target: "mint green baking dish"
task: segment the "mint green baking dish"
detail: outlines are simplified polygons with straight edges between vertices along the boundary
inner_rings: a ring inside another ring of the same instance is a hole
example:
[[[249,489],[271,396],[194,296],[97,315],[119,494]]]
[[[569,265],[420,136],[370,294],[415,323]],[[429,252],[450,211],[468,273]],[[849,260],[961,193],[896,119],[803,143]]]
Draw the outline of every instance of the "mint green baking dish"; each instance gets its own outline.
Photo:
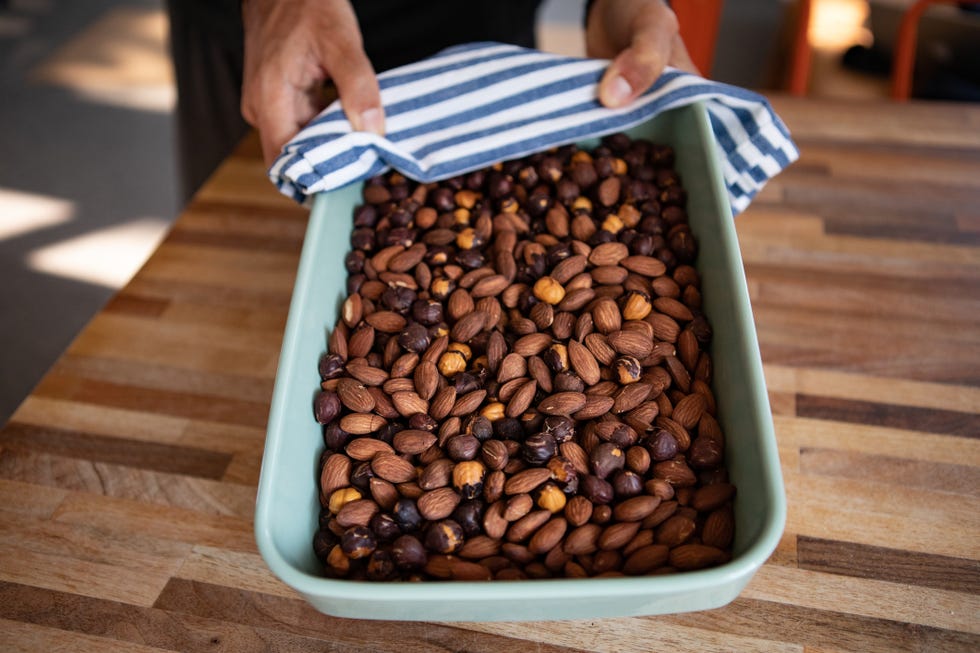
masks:
[[[354,206],[360,202],[360,183],[315,198],[292,296],[274,390],[256,505],[255,532],[259,551],[273,573],[323,613],[346,618],[429,621],[545,620],[665,614],[717,608],[733,600],[774,550],[783,531],[786,510],[784,490],[758,344],[731,210],[712,144],[713,136],[705,107],[697,104],[664,113],[628,132],[632,135],[672,145],[677,153],[677,166],[688,194],[691,227],[699,242],[704,308],[713,329],[714,386],[720,421],[727,438],[726,459],[738,493],[735,502],[736,533],[732,561],[712,569],[649,577],[473,582],[376,583],[322,578],[311,544],[318,522],[318,459],[323,446],[320,426],[313,420],[311,404],[319,383],[317,364],[346,292],[345,262]]]

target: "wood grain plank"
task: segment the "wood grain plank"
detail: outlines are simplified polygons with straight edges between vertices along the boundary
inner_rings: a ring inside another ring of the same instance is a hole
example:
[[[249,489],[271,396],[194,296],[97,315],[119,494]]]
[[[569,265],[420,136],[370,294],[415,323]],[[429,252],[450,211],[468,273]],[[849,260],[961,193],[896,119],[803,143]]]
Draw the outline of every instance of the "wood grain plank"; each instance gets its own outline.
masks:
[[[974,438],[980,437],[980,416],[974,413],[908,406],[896,404],[854,400],[798,394],[796,398],[796,410],[798,416],[843,422],[864,424]]]
[[[811,271],[801,271],[795,275],[784,270],[778,272],[768,266],[761,271],[753,265],[745,272],[749,281],[750,297],[753,302],[826,310],[853,315],[889,316],[897,320],[920,321],[924,319],[930,322],[955,321],[965,316],[980,315],[980,279],[963,280],[955,284],[935,283],[929,288],[918,288],[904,280],[894,280],[871,274],[857,277],[826,271],[818,274]],[[869,302],[868,297],[874,295],[876,302]]]
[[[126,285],[127,291],[149,297],[153,297],[175,302],[210,303],[217,305],[250,309],[258,309],[264,307],[268,310],[286,311],[291,298],[291,289],[248,287],[230,287],[211,284],[201,281],[187,280],[179,281],[147,278],[142,276],[137,276]]]
[[[69,494],[52,515],[52,519],[63,523],[92,526],[113,537],[150,536],[163,540],[217,547],[229,550],[253,553],[257,552],[251,515],[228,514],[224,509],[208,510],[157,503],[123,497],[94,494],[75,490]],[[205,499],[197,499],[198,507]]]
[[[0,618],[0,648],[8,653],[36,653],[40,651],[62,651],[76,653],[102,653],[109,650],[125,653],[146,653],[170,650],[107,638],[81,634],[56,628],[49,628]]]
[[[784,567],[768,566],[761,569],[743,593],[743,598],[778,602],[800,607],[865,617],[886,621],[890,620],[948,631],[980,635],[980,625],[975,618],[980,608],[980,597],[964,593],[905,584]]]
[[[975,518],[980,512],[980,500],[964,496],[885,484],[869,483],[851,479],[833,478],[802,474],[791,467],[782,466],[788,505],[786,531],[800,535],[899,548],[910,551],[965,558],[975,558],[980,537],[980,524]]]
[[[5,448],[14,451],[30,451],[155,471],[207,478],[218,479],[223,475],[231,459],[229,455],[190,447],[117,437],[109,437],[73,429],[62,429],[49,426],[41,426],[13,421],[8,423],[0,436]]]
[[[814,571],[904,584],[915,585],[970,594],[974,596],[980,595],[980,564],[977,560],[912,552],[895,549],[802,536],[798,538],[797,548],[800,568]]]
[[[126,384],[144,388],[183,392],[255,402],[270,402],[274,383],[273,374],[256,376],[252,369],[243,374],[235,374],[226,369],[214,371],[175,366],[169,363],[151,364],[141,361],[112,359],[98,356],[93,357],[66,354],[55,365],[52,370],[67,377],[74,377],[117,384]]]
[[[826,610],[783,603],[777,603],[744,596],[723,608],[705,613],[673,615],[665,619],[669,623],[688,624],[703,628],[711,628],[722,634],[741,635],[747,633],[766,633],[769,640],[800,643],[808,651],[812,649],[861,653],[919,653],[925,651],[941,651],[945,653],[968,653],[976,650],[980,640],[976,634],[925,626],[912,625],[888,618],[880,619],[831,609]],[[797,595],[806,594],[806,588],[795,588]]]
[[[491,651],[507,642],[501,638],[478,637],[426,624],[402,627],[396,624],[372,640],[364,637],[356,621],[345,629],[343,623],[318,616],[312,609],[304,611],[288,602],[280,608],[265,597],[226,590],[217,586],[202,586],[195,592],[184,592],[180,596],[190,604],[173,603],[171,609],[142,607],[8,584],[0,584],[0,609],[10,617],[33,627],[61,629],[67,643],[99,638],[105,647],[123,650],[131,643],[190,653],[201,651],[226,651],[233,653],[244,651],[296,652],[333,651],[422,651],[451,648],[449,639],[464,639],[472,647],[465,650]],[[210,591],[229,602],[224,610],[226,619],[197,616],[189,609],[202,602],[196,595]]]
[[[911,380],[847,372],[837,370],[796,367],[774,364],[765,364],[764,369],[767,386],[770,390],[784,393],[803,394],[868,401],[882,403],[894,403],[898,397],[903,405],[963,412],[973,412],[980,403],[980,388],[954,384],[920,382]]]
[[[980,443],[975,439],[971,439],[931,434],[924,436],[921,432],[907,431],[870,426],[853,425],[821,420],[797,418],[775,415],[774,422],[780,447],[800,451],[807,448],[827,448],[842,452],[853,452],[871,455],[880,455],[882,451],[903,453],[901,457],[926,462],[957,465],[964,464],[975,466],[980,463]]]
[[[836,178],[865,179],[885,178],[908,184],[926,183],[944,187],[945,186],[980,188],[980,162],[974,153],[947,148],[923,147],[906,148],[869,143],[856,147],[852,145],[826,144],[811,141],[806,144],[804,159],[811,168],[792,167],[792,177],[804,174],[811,174],[810,168],[822,169],[828,175]]]
[[[211,328],[206,325],[183,325],[118,315],[102,314],[93,320],[72,344],[70,350],[73,355],[118,359],[223,373],[234,373],[249,376],[270,375],[277,358],[278,347],[281,343],[281,333],[278,329],[265,331],[228,328]]]
[[[297,257],[295,252],[258,252],[250,250],[237,251],[219,247],[196,244],[186,244],[168,243],[166,248],[162,248],[145,264],[139,275],[144,278],[157,281],[198,283],[213,287],[254,288],[272,292],[281,292],[285,289],[291,289],[295,278]]]
[[[13,480],[0,478],[0,505],[7,511],[38,518],[50,518],[65,499],[69,492],[62,489],[37,485]],[[0,448],[0,457],[4,454]]]
[[[481,634],[450,624],[403,622],[367,622],[360,620],[331,617],[318,612],[303,600],[231,588],[221,585],[177,579],[171,581],[161,594],[155,608],[224,621],[243,621],[256,628],[313,638],[330,643],[339,650],[404,651],[460,650],[471,651],[508,651],[526,645],[504,633],[497,635]],[[545,653],[581,649],[577,643],[570,648],[551,642],[542,642],[536,649]],[[384,626],[380,628],[369,628],[367,624]]]
[[[759,632],[751,633],[719,632],[710,628],[711,617],[716,611],[702,612],[701,620],[679,623],[671,617],[611,618],[596,620],[572,620],[561,622],[544,621],[534,622],[464,622],[456,625],[478,632],[512,636],[538,646],[551,643],[570,648],[579,647],[589,651],[616,653],[620,651],[640,652],[659,651],[721,652],[742,651],[755,651],[761,653],[797,653],[803,650],[802,646],[789,640],[779,641],[771,637],[758,637]]]
[[[255,486],[151,471],[29,451],[4,450],[0,455],[0,477],[32,484],[135,500],[153,504],[186,508],[208,514],[236,516],[249,519],[254,511]]]
[[[173,577],[181,579],[228,587],[236,589],[289,598],[297,598],[296,592],[273,575],[258,554],[227,550],[222,548],[199,545],[194,547],[181,567]]]
[[[124,292],[119,292],[110,299],[103,309],[104,312],[116,313],[146,317],[159,317],[166,309],[169,302],[155,298],[149,298]]]
[[[894,456],[870,453],[842,452],[825,448],[805,448],[800,451],[800,471],[805,474],[857,479],[875,483],[883,483],[920,488],[933,491],[960,494],[965,496],[980,497],[980,469],[969,465],[929,462]]]
[[[93,405],[76,401],[33,395],[24,400],[10,419],[15,423],[43,428],[56,425],[59,429],[82,432],[105,437],[111,437],[163,444],[178,444],[190,421],[186,418],[175,417],[168,415],[151,415],[143,412]]]
[[[168,580],[180,566],[192,547],[187,544],[136,534],[121,537],[117,532],[111,537],[96,527],[85,524],[71,524],[46,520],[37,520],[4,512],[0,513],[0,547],[3,563],[0,567],[0,580],[147,606],[151,605]]]
[[[166,415],[261,428],[265,426],[268,418],[268,403],[182,391],[140,387],[135,385],[86,379],[70,376],[56,370],[49,373],[36,388],[35,393],[39,396],[66,399],[95,405],[112,407],[158,415]]]

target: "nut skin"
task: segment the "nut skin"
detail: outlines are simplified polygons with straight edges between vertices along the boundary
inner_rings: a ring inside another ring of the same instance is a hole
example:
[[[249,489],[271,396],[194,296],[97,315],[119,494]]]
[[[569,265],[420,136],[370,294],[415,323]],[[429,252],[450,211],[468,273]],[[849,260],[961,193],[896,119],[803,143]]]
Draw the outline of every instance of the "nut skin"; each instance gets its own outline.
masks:
[[[340,546],[346,556],[352,559],[358,559],[366,557],[373,553],[377,545],[376,537],[370,529],[364,526],[355,526],[345,531],[341,538]]]
[[[481,495],[483,491],[483,483],[486,473],[486,468],[482,463],[476,460],[466,460],[455,465],[452,472],[453,486],[460,494],[465,499],[472,499]]]
[[[435,553],[450,554],[458,550],[462,545],[465,537],[462,527],[452,519],[443,519],[428,526],[425,531],[424,540],[425,548]]]
[[[524,460],[531,465],[543,465],[556,454],[557,444],[554,437],[550,434],[545,432],[539,432],[526,438],[522,446],[522,455]]]

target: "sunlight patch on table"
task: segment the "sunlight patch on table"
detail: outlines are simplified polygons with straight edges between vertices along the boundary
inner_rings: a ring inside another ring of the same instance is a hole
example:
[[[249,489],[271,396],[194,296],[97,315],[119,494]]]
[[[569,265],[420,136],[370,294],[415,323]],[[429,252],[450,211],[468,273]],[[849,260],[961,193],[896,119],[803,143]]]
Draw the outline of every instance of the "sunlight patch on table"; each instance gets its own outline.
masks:
[[[27,255],[27,264],[32,270],[116,289],[121,288],[135,273],[157,247],[170,223],[160,218],[142,217],[123,224],[95,231],[34,250]]]

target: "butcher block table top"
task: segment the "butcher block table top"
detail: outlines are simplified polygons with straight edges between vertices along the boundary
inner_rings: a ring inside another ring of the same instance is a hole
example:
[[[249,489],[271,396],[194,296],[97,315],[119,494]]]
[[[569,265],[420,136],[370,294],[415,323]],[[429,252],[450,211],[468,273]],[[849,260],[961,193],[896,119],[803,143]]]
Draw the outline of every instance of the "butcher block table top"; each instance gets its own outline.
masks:
[[[252,516],[278,356],[308,212],[282,197],[266,179],[255,138],[248,138],[199,194],[140,272],[85,328],[0,432],[0,651],[430,651],[882,651],[980,651],[980,109],[977,105],[853,103],[775,97],[773,102],[803,151],[800,160],[770,183],[749,209],[736,220],[768,383],[788,501],[787,529],[776,551],[734,603],[713,611],[643,618],[521,623],[394,623],[330,618],[315,611],[270,573],[255,547]]]

